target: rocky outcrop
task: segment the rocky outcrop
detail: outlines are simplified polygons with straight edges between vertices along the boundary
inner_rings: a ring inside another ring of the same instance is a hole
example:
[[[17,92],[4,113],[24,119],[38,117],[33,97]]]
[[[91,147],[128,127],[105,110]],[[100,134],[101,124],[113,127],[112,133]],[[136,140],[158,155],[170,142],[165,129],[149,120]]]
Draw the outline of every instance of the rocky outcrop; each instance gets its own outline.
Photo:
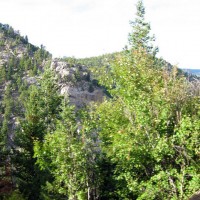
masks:
[[[92,102],[102,102],[104,97],[104,93],[102,88],[97,85],[99,84],[95,84],[95,81],[90,79],[90,73],[86,66],[78,65],[71,65],[66,62],[55,59],[54,59],[51,64],[51,69],[53,69],[57,75],[59,83],[61,95],[68,96],[71,103],[75,105],[79,108],[89,104]]]
[[[88,104],[93,101],[94,102],[102,102],[104,94],[103,93],[102,89],[97,88],[92,92],[91,93],[87,91],[81,91],[80,88],[72,86],[64,85],[63,85],[61,89],[61,94],[69,97],[71,103],[77,105],[75,106],[81,107]]]
[[[193,196],[188,199],[190,200],[200,200],[200,191],[199,191],[193,195],[191,195]]]
[[[0,66],[1,66],[7,63],[9,59],[13,57],[14,56],[16,58],[21,58],[25,55],[28,54],[28,50],[26,46],[25,45],[20,43],[18,45],[16,42],[13,38],[9,38],[4,36],[2,33],[0,36]]]

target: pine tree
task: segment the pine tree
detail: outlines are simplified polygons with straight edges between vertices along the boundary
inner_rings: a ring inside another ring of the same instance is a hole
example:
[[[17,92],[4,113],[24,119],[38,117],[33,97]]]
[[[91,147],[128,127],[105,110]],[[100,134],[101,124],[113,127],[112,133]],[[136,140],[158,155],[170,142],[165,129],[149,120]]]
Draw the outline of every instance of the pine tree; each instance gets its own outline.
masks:
[[[145,21],[145,8],[142,0],[139,0],[137,3],[136,8],[137,6],[136,18],[135,20],[130,22],[130,23],[132,27],[132,31],[129,35],[129,44],[130,44],[132,49],[135,50],[144,50],[149,53],[151,53],[155,55],[158,51],[158,48],[154,48],[153,45],[154,40],[155,42],[155,38],[154,36],[150,36],[150,32],[151,30],[150,25],[149,23]]]
[[[6,79],[6,71],[5,66],[2,66],[0,69],[0,84],[4,83]]]
[[[8,151],[9,147],[9,125],[12,111],[13,103],[11,95],[12,88],[11,84],[8,84],[6,88],[5,95],[4,93],[4,98],[2,104],[4,111],[3,115],[4,117],[1,129],[0,136],[0,140],[3,146],[2,152],[4,151]]]
[[[41,172],[39,168],[36,164],[37,159],[33,158],[34,154],[34,141],[43,141],[44,137],[48,132],[52,132],[55,128],[55,124],[56,120],[59,116],[61,97],[58,93],[58,89],[56,85],[53,72],[52,73],[50,69],[46,69],[40,81],[38,81],[38,86],[34,85],[30,86],[28,90],[28,97],[24,103],[25,113],[24,119],[21,119],[20,126],[16,134],[15,139],[14,158],[13,160],[15,169],[15,174],[17,178],[17,183],[21,192],[29,199],[40,199],[41,192],[41,188],[45,181],[49,176],[45,172]]]

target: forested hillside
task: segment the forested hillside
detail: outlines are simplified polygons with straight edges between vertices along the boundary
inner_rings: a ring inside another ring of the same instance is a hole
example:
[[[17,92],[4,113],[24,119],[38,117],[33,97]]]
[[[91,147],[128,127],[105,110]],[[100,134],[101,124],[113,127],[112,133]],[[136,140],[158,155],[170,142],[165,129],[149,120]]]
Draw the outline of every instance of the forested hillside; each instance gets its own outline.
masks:
[[[43,46],[40,48],[30,44],[27,37],[21,37],[18,31],[16,31],[8,25],[0,24],[0,92],[0,125],[1,129],[0,140],[0,169],[1,173],[0,184],[0,193],[1,199],[3,194],[9,193],[14,185],[13,181],[14,177],[12,173],[13,172],[13,168],[11,159],[17,155],[13,153],[13,148],[17,148],[16,144],[14,140],[18,125],[20,124],[20,119],[24,117],[24,106],[28,93],[28,89],[29,85],[36,82],[36,78],[46,63],[47,60],[51,58],[51,56],[48,52],[44,50]]]
[[[23,37],[9,25],[0,24],[0,200],[59,200],[63,199],[76,200],[127,200],[131,199],[144,200],[187,200],[200,190],[200,82],[197,78],[188,79],[183,72],[157,56],[158,48],[154,46],[155,38],[151,36],[150,25],[145,19],[145,10],[143,2],[138,0],[136,18],[130,23],[132,30],[128,38],[129,46],[122,51],[97,57],[80,59],[67,57],[54,59],[44,46],[37,47],[29,43],[27,36]]]

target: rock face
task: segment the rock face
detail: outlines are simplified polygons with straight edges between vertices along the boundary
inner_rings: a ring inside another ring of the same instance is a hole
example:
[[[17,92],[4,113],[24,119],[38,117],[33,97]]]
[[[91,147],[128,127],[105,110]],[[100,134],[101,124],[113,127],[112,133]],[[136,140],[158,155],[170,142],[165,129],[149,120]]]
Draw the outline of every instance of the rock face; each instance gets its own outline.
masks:
[[[20,99],[24,94],[21,93],[26,90],[30,85],[37,84],[40,77],[40,73],[43,73],[45,66],[51,62],[51,67],[55,72],[60,90],[61,95],[68,96],[71,103],[75,105],[77,109],[89,104],[92,102],[99,102],[103,101],[104,95],[103,89],[98,86],[97,82],[90,77],[90,73],[86,66],[69,64],[61,59],[56,59],[52,60],[51,54],[41,47],[41,48],[35,46],[29,43],[27,39],[21,37],[19,33],[14,31],[9,25],[4,25],[0,23],[0,128],[4,126],[5,134],[7,134],[8,142],[9,147],[14,145],[13,140],[15,131],[18,125],[20,119],[24,117],[23,112],[23,104]],[[6,94],[7,87],[9,92]]]
[[[98,102],[102,102],[103,98],[103,93],[101,89],[97,89],[97,88],[91,93],[87,91],[81,91],[79,87],[74,87],[66,85],[63,85],[62,89],[61,90],[61,94],[66,95],[69,97],[71,103],[77,105],[75,106],[81,107],[88,104],[93,101]]]
[[[51,64],[51,69],[53,69],[57,75],[59,83],[61,95],[68,96],[71,103],[75,105],[79,108],[89,104],[89,103],[94,102],[102,102],[105,95],[104,94],[103,89],[98,86],[98,84],[96,84],[95,80],[91,80],[90,73],[86,66],[78,65],[71,65],[63,61],[57,60],[59,59],[54,59]]]
[[[21,58],[26,54],[28,54],[28,50],[26,46],[20,43],[17,43],[13,38],[9,38],[4,35],[1,32],[0,37],[0,44],[2,41],[5,43],[0,45],[0,66],[1,66],[6,63],[12,57]]]
[[[200,191],[196,193],[191,197],[190,196],[189,200],[200,200]]]

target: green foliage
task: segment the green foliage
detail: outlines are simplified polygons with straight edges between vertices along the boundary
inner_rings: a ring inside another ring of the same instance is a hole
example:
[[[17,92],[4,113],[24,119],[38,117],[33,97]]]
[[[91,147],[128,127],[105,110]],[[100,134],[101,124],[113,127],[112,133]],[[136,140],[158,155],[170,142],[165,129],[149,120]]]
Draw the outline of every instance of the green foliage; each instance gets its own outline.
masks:
[[[5,36],[14,38],[9,44],[17,55],[16,45],[23,44],[27,47],[27,53],[20,58],[11,57],[5,65],[0,68],[0,80],[1,88],[6,87],[5,92],[1,94],[1,118],[0,153],[8,159],[8,151],[12,146],[8,135],[12,129],[11,122],[17,115],[19,123],[15,135],[14,146],[9,153],[12,153],[13,175],[18,190],[14,191],[7,199],[74,199],[82,200],[89,199],[136,199],[140,200],[149,199],[164,199],[185,200],[200,188],[200,101],[198,84],[188,82],[175,67],[165,70],[167,64],[161,59],[156,58],[157,48],[153,47],[154,37],[150,37],[150,24],[145,22],[145,9],[141,0],[137,4],[137,18],[131,23],[133,31],[129,36],[130,48],[122,52],[84,59],[64,58],[71,67],[86,65],[95,73],[90,76],[89,72],[84,78],[90,83],[88,91],[93,92],[95,87],[103,86],[111,97],[106,99],[100,104],[92,104],[84,110],[77,111],[66,99],[59,95],[59,89],[55,75],[49,68],[50,64],[47,60],[52,57],[42,44],[39,49],[28,43],[28,37],[22,37],[11,26],[0,24],[0,30]],[[78,69],[70,82],[81,81],[82,75]],[[36,76],[37,84],[31,85],[25,77]]]
[[[50,197],[51,196],[53,198],[59,195],[63,195],[70,199],[78,199],[82,200],[95,197],[94,191],[97,186],[98,175],[98,171],[96,168],[97,163],[96,162],[99,153],[96,145],[94,132],[91,136],[92,125],[87,120],[87,113],[79,115],[83,120],[80,128],[77,124],[77,117],[74,108],[67,103],[63,102],[62,111],[60,115],[61,117],[57,123],[56,129],[53,133],[49,133],[45,135],[44,142],[36,141],[34,150],[35,152],[35,158],[37,158],[37,162],[42,170],[47,170],[53,176],[53,180],[46,182],[46,186],[44,187]]]
[[[4,66],[3,65],[0,69],[0,84],[3,84],[5,82],[6,78],[6,70]]]
[[[6,89],[3,100],[2,104],[3,110],[3,121],[0,134],[0,142],[1,150],[2,152],[6,152],[8,149],[9,127],[11,115],[13,104],[13,102],[11,98],[11,91],[12,89],[11,84],[8,84],[6,88]]]
[[[74,111],[68,106],[63,105],[62,119],[58,122],[56,130],[53,134],[50,133],[45,136],[45,142],[42,143],[38,141],[35,144],[35,157],[37,157],[37,163],[40,164],[41,169],[47,169],[52,174],[54,178],[54,182],[47,182],[46,187],[50,194],[55,193],[67,195],[69,199],[77,198],[77,193],[84,192],[84,186],[86,178],[86,174],[85,169],[86,165],[84,157],[84,151],[83,146],[77,137],[76,128],[76,123],[75,118]]]
[[[111,62],[115,59],[116,55],[120,54],[116,52],[117,53],[106,54],[99,56],[92,57],[88,58],[81,58],[77,59],[79,58],[69,57],[65,57],[61,60],[67,61],[66,62],[72,66],[75,65],[80,65],[80,64],[85,66],[89,68],[92,67],[97,67],[108,66],[110,63]]]
[[[0,47],[5,45],[3,40],[0,40]]]
[[[96,122],[99,126],[98,130],[101,142],[101,148],[109,167],[107,170],[113,174],[111,178],[114,182],[110,198],[129,199],[186,199],[199,188],[199,136],[197,136],[200,128],[199,113],[199,96],[191,95],[189,91],[189,85],[186,79],[177,75],[177,70],[175,67],[170,71],[165,71],[160,62],[154,57],[156,52],[151,45],[152,38],[149,36],[150,26],[144,22],[144,8],[141,0],[137,5],[137,18],[133,25],[133,32],[130,36],[130,42],[132,49],[127,53],[119,55],[117,59],[108,67],[103,68],[97,72],[100,77],[99,83],[105,86],[113,98],[102,103],[96,110]],[[194,126],[191,124],[194,120]]]
[[[5,196],[5,200],[25,200],[25,199],[21,193],[17,190],[14,191],[9,195],[6,197]]]
[[[102,143],[102,150],[106,156],[110,161],[110,166],[113,166],[115,185],[114,190],[121,199],[186,199],[199,188],[199,156],[197,152],[199,152],[199,137],[198,135],[200,127],[199,114],[199,98],[189,95],[189,86],[186,79],[176,76],[176,68],[170,73],[155,66],[154,58],[145,52],[134,51],[130,56],[122,56],[112,64],[109,71],[105,71],[100,81],[101,84],[105,84],[113,98],[106,101],[97,108],[97,122],[101,128],[99,132]],[[195,108],[191,110],[192,103]]]

